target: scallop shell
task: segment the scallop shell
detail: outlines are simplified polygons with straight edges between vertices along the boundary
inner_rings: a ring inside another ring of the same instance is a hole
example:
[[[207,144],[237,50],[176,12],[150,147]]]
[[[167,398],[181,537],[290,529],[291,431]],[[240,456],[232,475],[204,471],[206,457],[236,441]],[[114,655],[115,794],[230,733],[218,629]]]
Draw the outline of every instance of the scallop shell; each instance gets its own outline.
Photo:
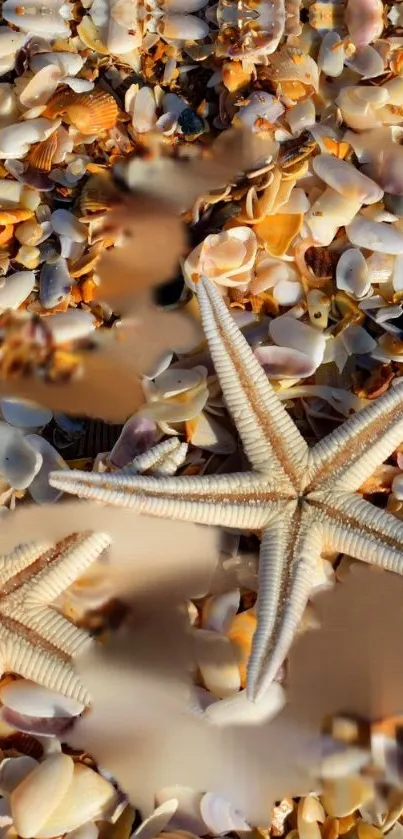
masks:
[[[49,138],[36,145],[32,146],[27,157],[27,161],[30,167],[39,171],[47,172],[51,170],[53,160],[56,154],[58,147],[58,136],[56,131]]]
[[[58,754],[48,758],[34,769],[12,792],[10,798],[11,810],[16,831],[22,839],[29,839],[35,837],[52,813],[64,799],[73,779],[74,765],[72,758],[64,754]]]
[[[49,119],[61,115],[67,115],[70,121],[82,134],[87,135],[97,134],[115,127],[118,113],[118,106],[113,96],[101,89],[95,89],[86,93],[78,93],[66,90],[56,94],[48,104],[44,113]]]

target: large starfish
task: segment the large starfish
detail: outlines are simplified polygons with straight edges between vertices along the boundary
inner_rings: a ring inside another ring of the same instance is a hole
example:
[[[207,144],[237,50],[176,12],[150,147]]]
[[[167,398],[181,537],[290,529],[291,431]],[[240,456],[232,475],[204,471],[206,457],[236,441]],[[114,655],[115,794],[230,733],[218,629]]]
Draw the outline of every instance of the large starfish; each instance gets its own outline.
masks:
[[[11,553],[0,557],[0,672],[12,672],[85,703],[89,702],[89,694],[74,669],[72,659],[90,643],[89,635],[71,623],[52,607],[52,602],[86,570],[102,553],[111,541],[103,533],[83,533],[72,535],[55,545],[34,543],[19,546]]]
[[[251,467],[249,472],[226,475],[166,477],[139,476],[126,470],[113,474],[90,474],[78,471],[51,473],[52,486],[82,497],[134,508],[143,513],[229,528],[263,530],[259,563],[258,623],[249,664],[247,690],[250,698],[256,700],[274,678],[289,649],[308,600],[321,551],[337,551],[399,573],[403,573],[403,525],[391,515],[367,502],[356,492],[377,466],[387,458],[403,438],[403,389],[398,386],[355,415],[310,449],[279,400],[220,296],[209,280],[203,278],[198,285],[198,297],[204,329],[226,403],[236,425]]]

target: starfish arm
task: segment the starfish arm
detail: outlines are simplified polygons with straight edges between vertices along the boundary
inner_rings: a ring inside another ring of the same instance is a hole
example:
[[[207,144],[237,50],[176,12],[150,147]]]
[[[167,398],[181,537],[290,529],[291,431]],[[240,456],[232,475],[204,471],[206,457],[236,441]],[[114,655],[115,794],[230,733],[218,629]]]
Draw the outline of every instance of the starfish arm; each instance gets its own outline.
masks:
[[[77,655],[85,649],[91,642],[90,636],[85,631],[80,629],[55,610],[48,607],[41,607],[27,599],[24,615],[20,619],[27,628],[43,636],[50,644],[54,644],[62,653],[71,658]]]
[[[317,492],[309,496],[309,503],[313,508],[317,519],[323,521],[324,535],[324,549],[346,554],[363,561],[403,575],[403,523],[390,514],[363,499],[358,495],[346,492],[328,494],[324,492]]]
[[[50,474],[51,485],[81,497],[95,500],[118,506],[133,508],[142,513],[184,521],[244,529],[258,529],[264,525],[268,517],[267,504],[278,500],[278,491],[273,485],[269,486],[261,475],[250,473],[236,473],[229,475],[165,477],[137,476],[122,472],[109,474],[59,471]]]
[[[6,625],[0,624],[0,665],[2,673],[13,672],[52,690],[58,691],[64,695],[74,698],[85,704],[89,704],[90,698],[88,691],[84,686],[76,672],[70,658],[60,653],[56,648],[34,635],[31,639],[25,636],[16,637],[14,625],[11,629]]]
[[[322,440],[310,452],[310,480],[313,489],[327,490],[331,484],[334,490],[351,491],[357,490],[374,471],[375,467],[383,462],[403,439],[403,387],[398,385],[351,417],[342,425]]]
[[[22,544],[18,546],[11,552],[5,555],[0,555],[0,591],[4,596],[4,587],[8,582],[13,580],[36,562],[45,554],[51,551],[53,546],[51,542],[47,543],[34,543]]]
[[[98,532],[94,533],[84,532],[85,533],[72,534],[52,548],[51,555],[46,555],[47,560],[43,567],[38,569],[34,579],[30,579],[22,586],[21,593],[22,603],[29,595],[30,601],[40,604],[50,604],[73,583],[82,576],[92,563],[96,561],[109,546],[111,541],[109,536]]]
[[[154,446],[149,450],[139,455],[134,459],[132,464],[125,468],[126,473],[131,470],[137,473],[144,473],[146,472],[161,476],[169,476],[174,475],[183,464],[187,455],[188,447],[187,443],[181,443],[177,437],[173,437]]]
[[[247,689],[249,697],[256,701],[268,687],[275,677],[288,652],[307,604],[322,546],[321,531],[309,511],[302,512],[297,504],[290,502],[282,507],[281,516],[273,517],[266,528],[262,541],[259,564],[259,589],[257,603],[257,628],[254,636],[248,672]]]
[[[198,285],[198,297],[203,326],[226,403],[242,440],[246,455],[255,470],[265,472],[272,470],[287,477],[293,486],[297,485],[306,463],[308,450],[306,443],[277,397],[264,372],[237,326],[218,292],[209,280],[202,278]]]

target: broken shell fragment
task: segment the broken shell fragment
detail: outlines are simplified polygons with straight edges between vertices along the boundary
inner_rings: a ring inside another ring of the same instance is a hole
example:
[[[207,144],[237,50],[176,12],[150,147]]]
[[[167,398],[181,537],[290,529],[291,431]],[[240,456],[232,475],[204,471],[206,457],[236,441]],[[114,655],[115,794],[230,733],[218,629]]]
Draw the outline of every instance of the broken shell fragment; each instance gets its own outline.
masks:
[[[212,630],[220,633],[225,633],[231,620],[238,610],[240,602],[240,589],[234,589],[221,595],[213,596],[208,597],[204,602],[202,608],[202,628]]]
[[[20,430],[9,425],[5,422],[0,421],[0,475],[8,482],[10,486],[16,489],[24,489],[28,487],[42,465],[42,456],[37,452],[26,442],[22,433]]]
[[[7,423],[15,427],[23,429],[29,429],[42,428],[50,422],[53,416],[51,411],[38,405],[28,400],[13,398],[5,398],[0,400],[0,407],[3,417]]]
[[[250,826],[246,821],[244,815],[238,810],[225,798],[210,792],[206,792],[203,796],[200,803],[200,809],[201,815],[210,832],[214,835],[221,835],[233,832],[250,831]]]
[[[38,504],[45,504],[54,503],[63,494],[49,485],[49,473],[57,469],[68,469],[67,465],[56,449],[44,438],[36,434],[28,434],[25,439],[42,457],[42,463],[40,468],[29,486],[29,492],[34,501]],[[63,708],[63,703],[58,704]],[[39,713],[34,716],[41,716]]]
[[[37,828],[34,835],[37,839],[51,839],[70,832],[95,819],[101,819],[109,814],[117,800],[117,793],[112,784],[92,769],[84,764],[76,763],[71,781],[64,795],[53,808],[46,821]]]
[[[312,166],[314,171],[327,185],[337,192],[348,198],[359,201],[364,204],[372,204],[381,200],[383,196],[383,190],[373,181],[354,167],[353,165],[330,154],[321,154],[314,158],[312,162]]]
[[[326,343],[326,339],[320,332],[309,325],[303,323],[288,315],[283,315],[272,320],[269,325],[269,332],[273,340],[277,345],[294,349],[306,355],[317,368],[320,365],[323,359]]]
[[[361,251],[357,248],[348,248],[341,256],[337,264],[336,271],[336,283],[339,290],[343,291],[357,299],[364,297],[369,292],[371,285],[367,263]]]
[[[351,223],[346,226],[346,233],[350,242],[355,246],[369,249],[381,253],[392,255],[398,255],[403,253],[403,233],[391,224],[384,222],[376,222],[359,214]]]
[[[51,309],[60,304],[69,297],[72,285],[72,281],[68,269],[66,260],[62,257],[58,257],[57,259],[44,263],[41,269],[39,297],[42,304],[46,309]]]
[[[35,283],[35,275],[33,271],[19,271],[4,278],[3,283],[0,287],[0,312],[10,308],[17,309],[23,303],[33,290]]]

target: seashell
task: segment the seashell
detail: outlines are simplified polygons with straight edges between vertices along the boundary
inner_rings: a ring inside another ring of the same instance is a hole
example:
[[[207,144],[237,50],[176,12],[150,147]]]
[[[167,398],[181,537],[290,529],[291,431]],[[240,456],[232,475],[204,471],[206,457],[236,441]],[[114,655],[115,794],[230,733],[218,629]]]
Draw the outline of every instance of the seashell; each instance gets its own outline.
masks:
[[[86,242],[88,234],[87,227],[78,220],[70,211],[63,209],[57,209],[51,215],[50,220],[54,231],[60,235],[62,235],[70,239],[74,242]]]
[[[143,821],[139,827],[135,830],[130,839],[153,839],[161,834],[177,811],[179,802],[175,797],[165,801],[156,808],[150,816]]]
[[[56,51],[54,52],[40,52],[30,56],[29,61],[30,69],[36,73],[52,64],[61,69],[62,75],[75,76],[82,68],[84,64],[84,60],[82,56],[77,53],[71,52]]]
[[[317,64],[312,58],[297,47],[288,46],[284,46],[270,57],[268,68],[265,68],[265,77],[269,78],[276,84],[289,81],[296,81],[309,88],[317,92],[319,85],[319,73]]]
[[[32,143],[36,143],[45,139],[55,131],[58,126],[58,121],[41,118],[32,119],[17,123],[12,124],[0,129],[0,156],[4,158],[10,157],[11,158],[20,157],[29,151],[29,147]]]
[[[370,129],[376,128],[382,125],[381,117],[378,113],[382,107],[386,105],[388,101],[388,93],[380,87],[363,87],[352,85],[348,87],[342,88],[336,100],[336,102],[342,114],[344,122],[351,128],[356,131],[364,131]]]
[[[128,106],[130,89],[127,92],[125,100],[126,109],[132,116],[132,122],[134,129],[140,133],[144,133],[151,130],[155,127],[157,118],[156,111],[157,107],[155,98],[152,89],[144,85],[135,95],[132,105]]]
[[[63,257],[59,257],[51,262],[45,262],[42,266],[40,276],[40,282],[39,297],[44,308],[49,309],[53,308],[61,303],[64,299],[70,295],[72,284],[66,261]],[[59,213],[64,211],[55,211]]]
[[[38,71],[28,83],[20,95],[19,99],[22,106],[27,109],[46,104],[54,93],[63,75],[61,69],[53,64]]]
[[[357,47],[363,47],[380,37],[384,28],[383,11],[383,5],[382,0],[348,0],[344,17],[351,39]]]
[[[31,35],[42,35],[45,37],[62,38],[70,36],[70,28],[68,23],[63,17],[61,13],[61,7],[63,7],[61,0],[46,0],[46,6],[43,5],[43,0],[30,0],[29,5],[24,6],[17,0],[5,0],[2,7],[2,16],[8,23]]]
[[[241,686],[240,675],[233,647],[228,638],[210,630],[198,629],[193,631],[195,658],[206,688],[218,698],[229,696],[237,692]]]
[[[359,775],[348,774],[350,776],[343,778],[338,778],[334,780],[325,780],[323,783],[322,798],[323,804],[328,815],[338,818],[344,817],[349,815],[373,798],[374,792],[372,781]]]
[[[186,423],[186,432],[187,440],[199,448],[218,454],[230,454],[236,450],[236,441],[234,437],[228,429],[214,419],[211,415],[201,412],[198,416]]]
[[[209,597],[205,600],[202,606],[202,628],[222,633],[226,632],[228,624],[237,612],[240,604],[240,589],[234,589],[223,594]]]
[[[0,406],[4,420],[11,425],[18,428],[25,429],[42,428],[51,421],[53,414],[49,409],[44,408],[29,400],[11,397],[0,400]]]
[[[233,832],[251,831],[251,827],[246,821],[242,812],[238,810],[225,798],[210,792],[204,794],[200,803],[200,811],[203,819],[208,829],[214,836],[227,834]]]
[[[39,717],[76,717],[84,711],[84,705],[74,699],[65,697],[56,691],[49,690],[29,680],[20,679],[10,682],[0,689],[0,698],[2,705],[18,714]],[[43,438],[37,437],[41,442],[46,443]],[[31,440],[36,435],[30,435]]]
[[[305,221],[308,226],[314,240],[321,245],[329,245],[333,240],[339,227],[347,225],[354,219],[361,207],[361,201],[347,198],[329,187],[327,187],[320,197],[315,202],[305,217]]]
[[[279,257],[286,254],[291,244],[301,229],[304,217],[302,213],[284,214],[279,213],[272,216],[268,216],[262,221],[257,223],[254,227],[255,234],[261,239],[265,248],[271,255]]]
[[[21,246],[18,251],[15,257],[16,262],[17,262],[29,270],[34,269],[38,266],[41,256],[41,252],[38,248],[31,246]]]
[[[176,785],[174,786],[165,788],[159,791],[155,798],[155,804],[161,805],[173,800],[177,802],[177,809],[169,820],[169,826],[170,830],[188,831],[197,836],[201,836],[205,831],[206,826],[200,815],[200,804],[203,794],[189,787]],[[164,836],[167,834],[164,828]]]
[[[188,41],[202,40],[208,35],[209,31],[208,24],[203,20],[192,15],[186,14],[165,14],[161,19],[158,25],[157,30],[161,37],[171,40]]]
[[[38,761],[31,756],[27,755],[21,755],[23,756],[6,758],[1,761],[0,768],[0,791],[1,795],[9,795],[38,765]]]
[[[117,800],[117,793],[112,784],[92,769],[82,763],[76,763],[71,781],[64,795],[52,809],[47,820],[39,825],[34,833],[35,839],[51,839],[65,833],[68,833],[95,819],[100,819],[110,811]]]
[[[15,828],[19,835],[24,839],[37,836],[38,832],[51,814],[65,798],[67,792],[73,781],[74,764],[72,758],[61,753],[50,757],[36,767],[12,792],[10,798],[10,804]]]
[[[307,99],[307,100],[299,102],[287,111],[287,115],[286,117],[292,133],[295,136],[315,123],[316,116],[315,105],[311,99]]]
[[[36,145],[32,146],[27,157],[27,161],[30,167],[42,172],[47,172],[51,170],[53,161],[58,148],[58,139],[57,132],[54,132],[49,138]]]
[[[286,699],[284,690],[278,683],[274,682],[260,699],[258,703],[251,702],[247,696],[246,690],[243,690],[234,696],[215,703],[206,709],[206,717],[221,726],[231,725],[248,725],[265,724],[279,713],[286,703]]]
[[[211,234],[189,254],[183,265],[183,271],[186,282],[192,288],[201,274],[207,275],[213,282],[230,287],[242,285],[246,285],[251,279],[251,270],[255,262],[257,249],[257,242],[255,234],[249,227],[241,226],[216,234]]]
[[[31,218],[33,214],[31,210],[27,209],[11,208],[4,210],[0,208],[0,225],[12,225]]]
[[[13,181],[9,179],[1,178],[0,181],[0,203],[2,209],[15,208],[20,204],[22,192],[22,184],[16,181]]]
[[[134,415],[126,422],[118,439],[110,453],[109,458],[110,463],[116,467],[123,468],[134,460],[136,456],[149,450],[155,441],[157,427],[155,421],[145,418],[140,418]]]
[[[271,320],[269,327],[269,332],[272,339],[276,344],[285,347],[289,347],[307,355],[313,363],[318,366],[322,363],[326,342],[324,336],[317,330],[308,325],[303,323],[288,315],[283,315]]]
[[[208,0],[162,0],[161,4],[160,4],[163,9],[170,13],[190,14],[199,11],[207,5]]]
[[[314,158],[312,162],[312,166],[315,173],[331,188],[345,197],[353,200],[359,201],[363,204],[372,204],[381,200],[383,196],[383,190],[373,181],[354,167],[353,165],[330,154],[321,154]]]
[[[5,422],[0,421],[0,473],[4,479],[9,485],[15,489],[26,489],[29,485],[39,470],[42,464],[42,456],[33,449],[25,440],[21,431],[9,425]]]
[[[315,371],[316,365],[306,354],[294,349],[288,347],[268,346],[262,346],[254,348],[254,354],[260,364],[266,373],[269,379],[278,380],[285,378],[305,378],[312,375]]]
[[[242,688],[246,686],[247,673],[247,669],[252,647],[253,637],[256,629],[257,621],[254,607],[238,614],[231,620],[226,634],[228,639],[233,643],[237,651],[238,657],[238,665],[240,673],[241,683]]]
[[[15,56],[18,50],[22,48],[26,40],[26,36],[25,33],[17,32],[7,27],[1,27],[0,32],[0,57],[2,58],[10,56]],[[11,70],[14,66],[14,60],[12,65]]]
[[[349,58],[346,59],[345,63],[350,69],[359,74],[364,78],[372,78],[382,74],[384,71],[384,60],[378,51],[372,47],[373,46],[368,45],[357,49],[355,53]],[[390,99],[389,104],[394,104]]]
[[[252,129],[261,130],[265,120],[269,123],[274,123],[284,112],[284,107],[277,97],[265,91],[254,91],[248,98],[245,104],[241,106],[237,114],[237,120],[240,120],[243,124]]]
[[[61,115],[66,115],[71,123],[84,135],[96,135],[115,126],[118,113],[118,106],[113,96],[100,88],[84,93],[76,93],[72,91],[63,91],[55,95],[48,104],[44,114],[50,118]],[[0,148],[1,146],[1,134],[0,136]]]
[[[360,215],[350,224],[346,225],[346,233],[349,240],[353,245],[386,254],[395,255],[403,254],[403,233],[392,225],[385,222],[375,222]]]
[[[50,472],[59,469],[68,469],[67,465],[56,449],[44,438],[35,434],[28,434],[25,438],[27,442],[42,456],[42,465],[29,486],[29,492],[34,501],[38,504],[54,503],[63,494],[49,485],[48,477]],[[35,716],[41,716],[41,714],[35,714]]]
[[[0,287],[0,312],[9,308],[16,309],[23,303],[33,290],[35,283],[35,275],[33,271],[19,271],[4,278],[3,283]]]
[[[319,70],[327,76],[334,77],[340,76],[343,71],[345,55],[344,44],[337,32],[333,30],[329,30],[324,36],[321,42],[317,61]]]
[[[87,337],[95,328],[95,318],[91,313],[80,309],[70,311],[57,313],[48,316],[46,320],[46,325],[52,336],[52,341],[56,346]]]
[[[90,16],[88,15],[84,15],[81,21],[77,26],[77,33],[86,47],[104,55],[109,55],[109,51],[105,44],[101,40],[99,33]]]
[[[354,298],[359,299],[367,295],[371,288],[371,283],[367,263],[361,251],[356,248],[350,248],[342,254],[337,264],[336,271],[336,283],[339,290],[344,291]]]

